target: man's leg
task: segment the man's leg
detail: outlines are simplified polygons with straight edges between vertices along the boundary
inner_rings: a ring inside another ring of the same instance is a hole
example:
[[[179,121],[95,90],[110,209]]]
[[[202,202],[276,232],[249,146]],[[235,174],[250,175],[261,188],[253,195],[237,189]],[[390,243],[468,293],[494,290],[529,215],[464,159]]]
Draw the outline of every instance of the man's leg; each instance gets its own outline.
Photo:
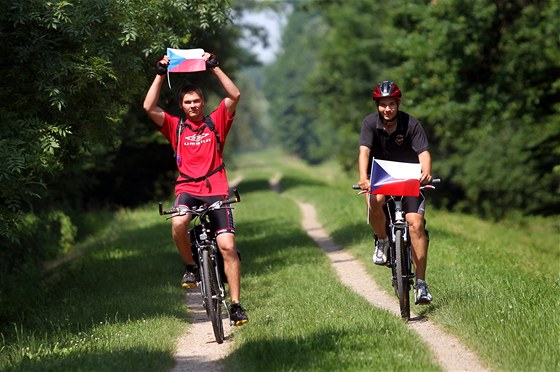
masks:
[[[172,224],[172,236],[175,242],[177,248],[185,264],[190,265],[196,265],[192,257],[190,237],[188,233],[189,224],[191,219],[191,215],[187,215],[183,216],[179,216],[171,218]]]
[[[425,277],[427,265],[428,245],[428,241],[424,226],[424,215],[417,213],[407,213],[406,216],[409,226],[409,231],[412,248],[412,256],[416,271],[415,296],[415,304],[429,304],[432,300],[428,285],[425,281]]]
[[[380,265],[386,265],[387,261],[387,257],[390,245],[387,234],[386,227],[386,217],[383,208],[385,197],[382,195],[370,195],[369,202],[370,202],[369,217],[369,221],[372,228],[377,236],[377,239],[372,259],[375,264]]]
[[[216,239],[224,260],[224,269],[227,279],[231,298],[230,315],[230,319],[235,326],[240,326],[247,323],[249,319],[240,303],[240,262],[234,240],[234,234],[230,233],[222,233],[218,235]]]
[[[221,233],[216,238],[217,243],[224,260],[224,269],[229,287],[230,296],[233,303],[239,303],[240,297],[240,262],[234,240],[234,234],[230,233]]]
[[[383,210],[383,206],[385,198],[383,195],[370,195],[369,222],[374,232],[378,238],[387,238],[386,227],[386,218],[385,214]]]
[[[180,255],[183,261],[186,265],[181,281],[181,286],[185,288],[193,288],[197,286],[198,276],[198,270],[197,265],[192,256],[191,243],[188,231],[189,225],[191,218],[190,214],[183,216],[177,216],[172,219],[172,235]]]
[[[424,216],[417,213],[407,213],[406,216],[409,226],[409,233],[412,246],[412,251],[413,261],[415,266],[417,279],[425,280],[426,267],[427,265],[428,243],[427,237],[424,228]]]

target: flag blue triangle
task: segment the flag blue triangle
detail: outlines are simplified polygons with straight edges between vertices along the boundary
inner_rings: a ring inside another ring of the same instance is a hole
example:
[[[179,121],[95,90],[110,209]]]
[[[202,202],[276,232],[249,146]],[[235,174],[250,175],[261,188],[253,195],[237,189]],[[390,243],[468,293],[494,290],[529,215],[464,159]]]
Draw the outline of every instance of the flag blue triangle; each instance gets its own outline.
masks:
[[[376,184],[378,186],[382,185],[385,181],[390,180],[393,178],[388,172],[377,163],[374,158],[373,162],[370,180],[371,185],[371,189],[375,189]]]

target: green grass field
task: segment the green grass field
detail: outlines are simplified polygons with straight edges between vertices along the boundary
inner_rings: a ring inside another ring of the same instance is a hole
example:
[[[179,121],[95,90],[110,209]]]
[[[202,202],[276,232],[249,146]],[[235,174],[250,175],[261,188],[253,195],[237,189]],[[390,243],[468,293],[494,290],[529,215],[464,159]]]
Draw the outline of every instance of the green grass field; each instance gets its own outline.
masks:
[[[251,319],[249,325],[235,330],[233,351],[225,360],[227,370],[259,371],[264,370],[439,370],[427,346],[398,318],[375,308],[339,282],[328,260],[299,226],[300,214],[294,199],[310,202],[316,207],[320,221],[339,245],[365,263],[371,276],[391,294],[388,270],[371,264],[372,243],[370,229],[365,223],[364,200],[349,188],[357,180],[338,171],[332,164],[311,168],[294,159],[273,152],[268,154],[248,154],[238,158],[239,170],[230,171],[230,178],[244,176],[239,188],[243,202],[234,206],[239,244],[242,256],[242,301]],[[36,296],[33,308],[12,324],[2,325],[0,341],[0,370],[51,371],[69,370],[98,371],[126,370],[167,371],[173,366],[173,351],[177,338],[188,326],[179,281],[183,267],[171,239],[169,222],[159,216],[155,204],[132,210],[122,210],[96,225],[105,227],[84,239],[76,248],[85,252],[82,256],[48,273],[41,284],[46,294]],[[559,230],[558,218],[518,220],[514,223],[491,223],[472,217],[428,208],[427,217],[431,240],[427,279],[434,297],[433,305],[413,308],[466,342],[492,370],[517,371],[555,371],[560,369]],[[271,191],[267,180],[281,172],[281,195]]]

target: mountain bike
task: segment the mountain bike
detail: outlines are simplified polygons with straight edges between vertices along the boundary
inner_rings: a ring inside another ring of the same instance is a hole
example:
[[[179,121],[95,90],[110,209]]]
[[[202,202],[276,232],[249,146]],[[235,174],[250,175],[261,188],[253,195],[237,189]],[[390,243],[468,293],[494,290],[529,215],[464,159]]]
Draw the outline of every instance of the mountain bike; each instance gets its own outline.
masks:
[[[410,290],[414,283],[415,274],[413,270],[412,259],[411,245],[409,241],[409,228],[402,205],[402,200],[403,196],[393,196],[387,195],[383,208],[386,216],[386,229],[390,244],[387,260],[387,266],[391,268],[392,274],[392,285],[399,301],[400,313],[402,318],[407,322],[410,318]],[[430,185],[421,186],[419,190],[430,189],[436,189],[432,184],[441,182],[439,179],[433,179]],[[353,189],[360,189],[359,185],[353,185]],[[364,189],[360,194],[367,193]],[[425,229],[428,240],[429,241],[428,233]]]
[[[224,333],[222,317],[224,308],[227,313],[229,320],[230,316],[226,301],[226,294],[224,286],[224,281],[225,275],[223,269],[223,259],[221,255],[214,235],[211,231],[208,213],[211,211],[223,208],[232,208],[228,205],[241,201],[237,190],[233,190],[236,197],[221,201],[217,201],[209,205],[205,204],[191,209],[187,206],[183,205],[176,206],[169,210],[163,210],[162,203],[159,203],[159,211],[160,215],[173,215],[169,219],[178,216],[182,216],[190,214],[197,219],[187,233],[190,234],[193,257],[198,264],[199,272],[199,286],[201,293],[205,310],[208,317],[212,324],[214,335],[218,344],[223,343],[224,337]]]

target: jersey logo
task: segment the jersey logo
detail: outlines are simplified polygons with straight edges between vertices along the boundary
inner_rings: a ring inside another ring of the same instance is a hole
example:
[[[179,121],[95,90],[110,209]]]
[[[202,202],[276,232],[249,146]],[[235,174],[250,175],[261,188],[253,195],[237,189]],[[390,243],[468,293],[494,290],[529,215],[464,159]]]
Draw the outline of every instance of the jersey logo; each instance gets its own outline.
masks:
[[[395,143],[400,146],[401,145],[404,143],[404,135],[400,134],[398,135],[397,135],[395,139]]]
[[[203,133],[201,134],[195,134],[188,136],[185,137],[185,138],[188,142],[201,143],[204,139],[205,137],[209,136],[209,133]]]

